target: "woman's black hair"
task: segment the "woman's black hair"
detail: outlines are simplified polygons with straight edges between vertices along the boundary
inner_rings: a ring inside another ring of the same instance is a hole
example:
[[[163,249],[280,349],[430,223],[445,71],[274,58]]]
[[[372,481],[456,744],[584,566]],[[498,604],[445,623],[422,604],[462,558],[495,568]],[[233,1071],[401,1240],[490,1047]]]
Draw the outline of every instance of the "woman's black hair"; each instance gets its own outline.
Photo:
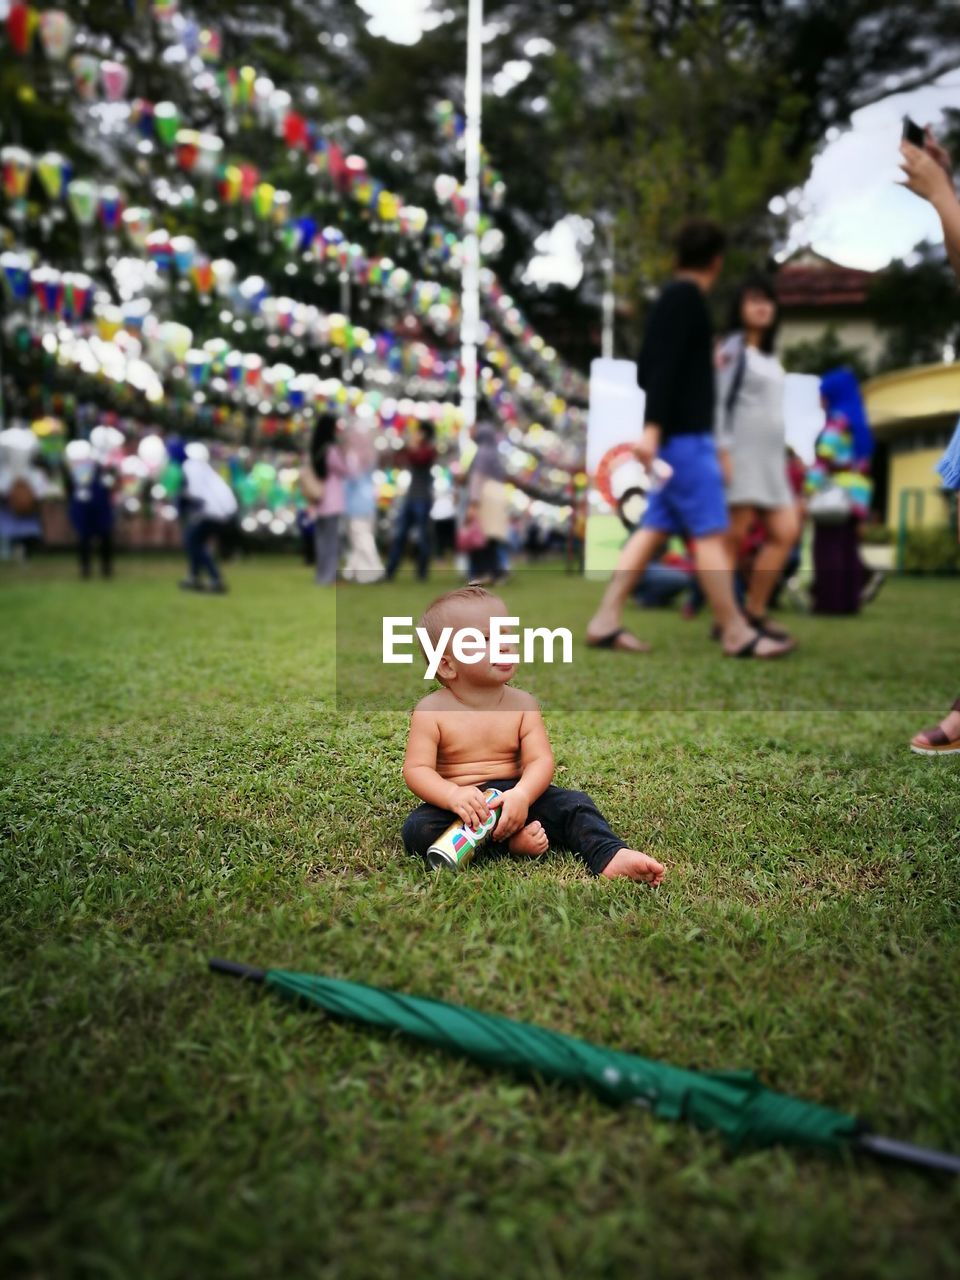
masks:
[[[337,421],[334,415],[326,413],[319,416],[313,430],[310,448],[311,463],[316,474],[320,479],[326,479],[328,473],[327,462],[327,455],[329,447],[334,443],[337,426]]]
[[[742,332],[744,328],[742,313],[744,299],[748,293],[760,293],[773,303],[775,310],[773,322],[761,335],[760,350],[768,354],[773,353],[780,321],[780,306],[772,279],[764,274],[756,273],[746,278],[741,284],[733,300],[727,329],[729,333]]]

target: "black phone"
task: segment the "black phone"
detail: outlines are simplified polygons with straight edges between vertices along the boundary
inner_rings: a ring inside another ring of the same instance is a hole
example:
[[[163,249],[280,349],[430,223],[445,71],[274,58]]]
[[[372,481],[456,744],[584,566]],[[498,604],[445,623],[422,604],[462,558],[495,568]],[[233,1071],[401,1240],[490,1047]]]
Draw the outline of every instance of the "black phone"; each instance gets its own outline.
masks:
[[[919,126],[909,117],[906,115],[903,119],[903,139],[916,147],[921,148],[925,146],[926,137],[924,129]]]

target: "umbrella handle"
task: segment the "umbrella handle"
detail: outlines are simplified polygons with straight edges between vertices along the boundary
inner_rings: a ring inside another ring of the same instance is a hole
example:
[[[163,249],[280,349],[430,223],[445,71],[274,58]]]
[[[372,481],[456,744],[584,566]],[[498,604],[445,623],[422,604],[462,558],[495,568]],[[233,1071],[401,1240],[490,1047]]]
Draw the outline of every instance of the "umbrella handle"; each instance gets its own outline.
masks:
[[[207,965],[211,971],[258,983],[264,981],[267,971],[247,965],[219,958],[210,958]]]
[[[960,1176],[960,1156],[951,1153],[939,1151],[869,1133],[863,1133],[853,1139],[854,1145],[860,1150],[879,1157],[910,1164],[933,1171],[945,1172]]]

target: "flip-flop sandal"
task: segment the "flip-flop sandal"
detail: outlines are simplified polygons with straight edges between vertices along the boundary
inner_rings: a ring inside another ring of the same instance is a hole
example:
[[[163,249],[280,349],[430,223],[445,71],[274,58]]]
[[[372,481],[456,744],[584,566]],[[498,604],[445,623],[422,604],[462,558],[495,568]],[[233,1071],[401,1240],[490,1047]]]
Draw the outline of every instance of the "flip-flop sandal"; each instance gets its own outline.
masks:
[[[745,616],[750,624],[759,632],[771,639],[780,642],[788,642],[793,640],[792,636],[776,624],[770,622],[769,618],[765,616],[761,617],[745,612]]]
[[[950,740],[943,729],[938,725],[926,730],[915,736],[926,738],[926,743],[922,745],[913,741],[910,745],[911,751],[917,754],[929,756],[945,754],[960,754],[960,738]],[[960,699],[957,699],[950,710],[960,710]]]
[[[778,659],[790,651],[786,648],[773,653],[765,654],[757,654],[756,649],[762,639],[773,639],[769,636],[766,636],[758,630],[751,639],[739,649],[725,655],[734,658],[754,658],[761,661]]]
[[[625,628],[618,629],[602,637],[595,638],[587,637],[586,642],[588,648],[607,649],[622,652],[644,653],[650,651],[650,646],[644,642],[640,641],[632,632]],[[636,647],[619,643],[623,636],[630,636],[636,643]]]

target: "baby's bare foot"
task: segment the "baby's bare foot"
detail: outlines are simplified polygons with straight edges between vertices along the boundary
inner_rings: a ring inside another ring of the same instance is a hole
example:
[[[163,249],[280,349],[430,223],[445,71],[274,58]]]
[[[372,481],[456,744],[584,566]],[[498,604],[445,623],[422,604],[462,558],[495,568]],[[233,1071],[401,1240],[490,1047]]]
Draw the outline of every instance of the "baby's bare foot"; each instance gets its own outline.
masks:
[[[638,851],[624,848],[619,850],[603,870],[602,875],[608,878],[625,877],[635,880],[641,880],[653,886],[659,885],[663,878],[665,869],[660,863],[648,855]]]
[[[508,846],[511,853],[537,856],[547,851],[549,843],[547,835],[539,821],[532,821],[509,839]]]

